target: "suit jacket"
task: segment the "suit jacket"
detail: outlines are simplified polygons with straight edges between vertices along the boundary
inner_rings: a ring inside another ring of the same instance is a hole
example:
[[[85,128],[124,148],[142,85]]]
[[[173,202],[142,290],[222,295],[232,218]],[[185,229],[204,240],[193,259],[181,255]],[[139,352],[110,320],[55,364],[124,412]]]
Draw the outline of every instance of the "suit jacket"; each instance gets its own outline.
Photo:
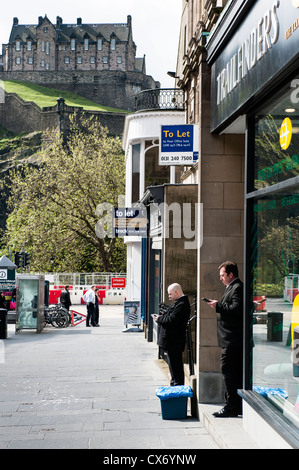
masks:
[[[175,301],[167,310],[164,314],[157,319],[157,322],[160,326],[158,341],[158,345],[167,351],[172,348],[184,350],[186,342],[186,330],[187,324],[190,314],[190,305],[188,297],[185,295]]]
[[[216,304],[217,320],[217,327],[218,345],[223,348],[230,346],[242,346],[243,338],[243,283],[237,278],[227,287],[222,299]]]

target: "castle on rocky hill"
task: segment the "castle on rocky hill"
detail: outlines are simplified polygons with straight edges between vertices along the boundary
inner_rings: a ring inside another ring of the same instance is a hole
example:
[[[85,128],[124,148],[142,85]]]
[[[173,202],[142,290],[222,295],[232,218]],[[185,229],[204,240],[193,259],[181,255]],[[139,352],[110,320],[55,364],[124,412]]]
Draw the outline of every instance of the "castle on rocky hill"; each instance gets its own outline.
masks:
[[[127,17],[127,22],[123,24],[85,24],[80,17],[74,24],[64,24],[62,18],[57,16],[55,25],[46,17],[39,17],[37,25],[27,25],[19,24],[18,18],[14,18],[11,32],[8,43],[2,45],[2,56],[0,56],[0,79],[11,79],[27,81],[55,88],[72,91],[107,106],[131,110],[134,109],[134,100],[137,92],[146,89],[158,88],[160,84],[146,74],[145,58],[136,58],[136,46],[133,40],[131,15]]]

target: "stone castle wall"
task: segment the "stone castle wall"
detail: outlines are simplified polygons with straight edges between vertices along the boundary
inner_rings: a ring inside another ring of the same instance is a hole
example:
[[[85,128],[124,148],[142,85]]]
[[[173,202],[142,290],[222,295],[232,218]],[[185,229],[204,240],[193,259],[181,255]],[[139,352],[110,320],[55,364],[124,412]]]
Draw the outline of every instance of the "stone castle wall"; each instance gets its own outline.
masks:
[[[36,131],[41,131],[59,129],[62,131],[67,132],[69,128],[69,116],[75,113],[82,114],[83,109],[79,107],[74,107],[66,106],[63,102],[62,107],[58,105],[41,109],[35,103],[23,101],[17,94],[11,93],[5,93],[5,102],[0,104],[0,125],[6,129],[17,134],[22,133],[30,133]],[[83,111],[86,116],[94,116],[99,119],[102,125],[108,127],[110,135],[122,135],[126,113],[103,112],[95,111]]]
[[[24,81],[60,90],[74,92],[84,97],[102,105],[124,110],[128,110],[133,111],[135,106],[135,97],[137,93],[143,90],[159,87],[159,83],[154,81],[152,77],[139,72],[132,72],[110,71],[105,71],[25,71],[14,71],[0,72],[0,80],[15,80]]]

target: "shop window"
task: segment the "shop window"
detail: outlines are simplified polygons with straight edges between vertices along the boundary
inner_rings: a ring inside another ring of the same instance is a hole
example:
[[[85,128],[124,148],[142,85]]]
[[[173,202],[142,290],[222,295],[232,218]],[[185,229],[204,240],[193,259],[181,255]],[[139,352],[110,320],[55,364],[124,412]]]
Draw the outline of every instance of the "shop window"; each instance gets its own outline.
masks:
[[[258,305],[250,302],[251,308],[250,319],[252,335],[252,386],[280,389],[286,393],[287,398],[282,394],[268,395],[267,400],[274,404],[292,424],[299,428],[299,190],[297,178],[299,174],[299,95],[297,91],[299,84],[299,77],[289,83],[286,91],[262,109],[255,118],[252,131],[254,135],[254,155],[249,157],[249,164],[253,162],[253,181],[249,182],[248,187],[255,192],[247,196],[251,220],[247,235],[247,263],[250,267],[250,279],[247,289],[252,300],[263,302]]]
[[[152,141],[146,141],[145,168],[145,188],[148,186],[161,185],[167,183],[169,183],[170,179],[170,166],[163,166],[159,165],[159,151],[158,140],[154,147]]]

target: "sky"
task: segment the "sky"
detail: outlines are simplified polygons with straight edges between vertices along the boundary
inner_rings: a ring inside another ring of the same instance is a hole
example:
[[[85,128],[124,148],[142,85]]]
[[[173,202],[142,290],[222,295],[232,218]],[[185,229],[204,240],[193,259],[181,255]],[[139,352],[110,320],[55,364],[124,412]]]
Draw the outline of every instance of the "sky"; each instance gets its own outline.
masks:
[[[182,7],[182,0],[46,0],[14,0],[6,3],[1,9],[0,22],[0,47],[8,42],[14,17],[19,18],[19,24],[37,24],[39,16],[47,16],[52,23],[56,24],[56,17],[60,16],[64,23],[75,23],[78,17],[82,17],[82,23],[126,23],[128,15],[132,15],[133,39],[137,47],[136,57],[142,57],[146,54],[146,73],[161,83],[161,88],[174,88],[174,79],[167,75],[167,71],[175,71],[176,65]]]

